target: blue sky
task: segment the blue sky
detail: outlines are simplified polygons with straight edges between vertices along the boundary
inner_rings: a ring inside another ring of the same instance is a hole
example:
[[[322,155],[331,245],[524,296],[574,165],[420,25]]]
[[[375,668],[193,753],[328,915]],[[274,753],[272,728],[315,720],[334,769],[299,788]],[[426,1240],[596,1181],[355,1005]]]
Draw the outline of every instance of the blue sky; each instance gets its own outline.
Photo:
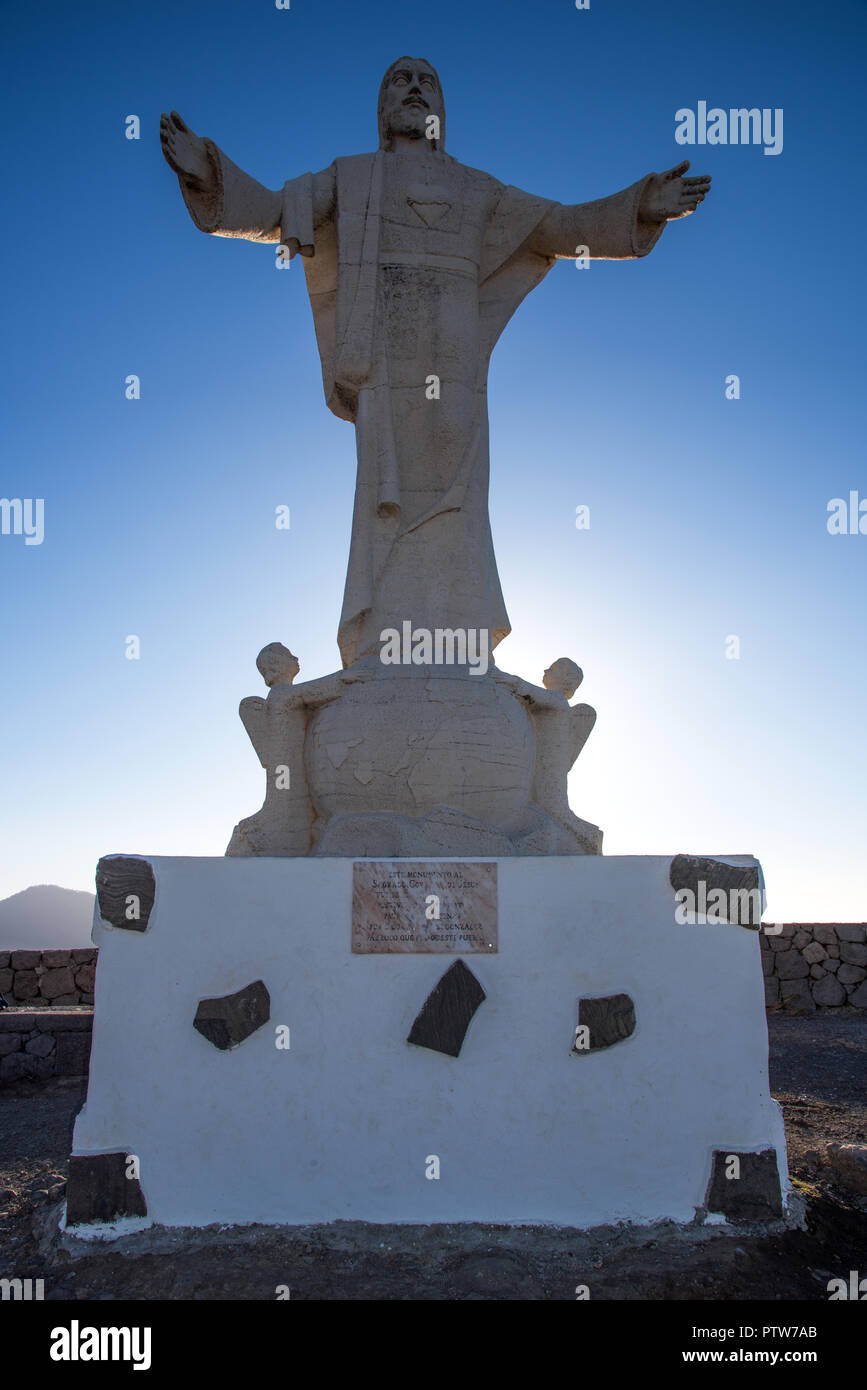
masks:
[[[5,433],[0,496],[45,499],[45,541],[0,535],[0,707],[3,711],[0,897],[40,881],[87,889],[101,853],[222,854],[235,822],[261,805],[264,776],[236,713],[239,698],[263,690],[253,661],[264,643],[282,639],[300,656],[303,680],[334,670],[355,474],[353,430],[326,410],[302,270],[277,271],[272,248],[202,236],[192,225],[158,146],[159,111],[173,108],[268,186],[376,144],[376,91],[385,66],[402,53],[426,55],[444,80],[450,154],[519,187],[566,203],[596,198],[690,157],[693,172],[714,175],[713,193],[695,216],[669,226],[651,256],[632,263],[559,264],[520,309],[495,352],[490,377],[492,529],[513,634],[498,650],[498,664],[537,682],[552,659],[569,654],[585,669],[581,697],[598,709],[598,724],[569,781],[574,811],[604,828],[606,853],[754,852],[765,866],[771,920],[864,920],[865,902],[865,535],[829,536],[827,502],[867,488],[864,446],[863,72],[867,15],[859,3],[822,7],[738,0],[724,7],[594,0],[580,13],[569,0],[405,6],[388,0],[294,0],[286,12],[264,1],[32,8],[19,2],[7,10],[5,289]],[[708,106],[784,109],[784,150],[774,157],[757,146],[680,147],[674,140],[676,110]],[[291,506],[291,530],[274,529],[276,505]],[[141,400],[124,399],[127,374],[141,376]],[[124,139],[126,115],[141,117],[141,140]],[[725,400],[726,374],[740,375],[741,399]],[[124,658],[127,635],[141,638],[141,660]],[[577,505],[590,506],[590,530],[575,530]],[[740,660],[725,659],[727,636],[740,637]]]

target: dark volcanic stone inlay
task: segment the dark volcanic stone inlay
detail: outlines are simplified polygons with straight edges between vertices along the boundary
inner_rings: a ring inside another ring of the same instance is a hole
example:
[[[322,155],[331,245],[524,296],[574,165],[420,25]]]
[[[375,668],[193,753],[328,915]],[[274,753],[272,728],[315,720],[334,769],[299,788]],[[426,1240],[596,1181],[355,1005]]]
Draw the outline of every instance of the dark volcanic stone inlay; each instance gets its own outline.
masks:
[[[151,864],[145,859],[122,856],[107,856],[99,860],[96,872],[96,890],[101,917],[115,927],[133,931],[143,932],[147,929],[149,918],[155,899],[155,879]],[[127,900],[131,894],[138,898],[138,917],[128,918],[127,913],[131,906]]]
[[[237,1046],[270,1019],[270,995],[264,983],[259,980],[230,995],[203,999],[199,1003],[194,1020],[194,1027],[219,1050],[226,1050]]]
[[[714,1150],[712,1172],[705,1202],[708,1211],[725,1215],[727,1219],[736,1222],[767,1221],[782,1216],[782,1199],[776,1152],[772,1148],[758,1153],[743,1153],[733,1150]],[[727,1159],[735,1155],[740,1161],[740,1177],[726,1178]]]
[[[629,1037],[635,1031],[635,1010],[633,1001],[628,994],[622,993],[611,996],[579,999],[578,1024],[589,1028],[589,1047],[574,1046],[572,1050],[580,1055],[607,1048]]]
[[[67,1195],[67,1225],[109,1222],[121,1217],[147,1216],[146,1202],[138,1179],[126,1177],[128,1156],[124,1151],[92,1155],[71,1156],[69,1160]]]
[[[462,960],[457,960],[444,974],[427,998],[413,1024],[407,1041],[415,1045],[438,1051],[453,1057],[458,1057],[469,1024],[477,1008],[486,997],[485,992],[471,971]]]
[[[758,865],[739,866],[700,856],[676,855],[670,864],[670,882],[675,891],[689,889],[694,895],[697,903],[701,897],[699,883],[704,882],[706,895],[716,890],[723,890],[731,903],[730,893],[735,892],[760,893],[760,879]],[[734,924],[757,930],[760,926],[761,912],[760,897],[751,896],[734,915],[737,919]],[[724,911],[719,911],[720,920],[731,920]]]

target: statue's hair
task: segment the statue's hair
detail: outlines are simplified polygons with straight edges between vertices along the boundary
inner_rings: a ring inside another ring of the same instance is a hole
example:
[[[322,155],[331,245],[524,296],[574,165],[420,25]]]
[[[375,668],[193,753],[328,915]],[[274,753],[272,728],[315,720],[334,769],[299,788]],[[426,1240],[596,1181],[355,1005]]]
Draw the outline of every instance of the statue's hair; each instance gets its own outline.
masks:
[[[558,659],[551,663],[550,670],[557,670],[561,677],[566,679],[570,684],[574,681],[576,690],[583,680],[583,673],[578,665],[570,658],[563,657]]]
[[[385,96],[387,87],[393,74],[398,68],[408,65],[424,64],[435,77],[439,88],[442,107],[442,113],[440,125],[440,139],[430,142],[435,150],[445,151],[445,106],[441,80],[435,68],[428,60],[419,58],[414,59],[404,55],[391,64],[384,75],[380,87],[378,101],[378,117],[379,149],[388,148],[388,137],[385,125]]]
[[[257,668],[268,686],[276,682],[268,680],[269,673],[276,676],[284,672],[291,661],[300,667],[297,657],[293,654],[281,642],[274,642],[269,644],[261,650],[256,660]]]

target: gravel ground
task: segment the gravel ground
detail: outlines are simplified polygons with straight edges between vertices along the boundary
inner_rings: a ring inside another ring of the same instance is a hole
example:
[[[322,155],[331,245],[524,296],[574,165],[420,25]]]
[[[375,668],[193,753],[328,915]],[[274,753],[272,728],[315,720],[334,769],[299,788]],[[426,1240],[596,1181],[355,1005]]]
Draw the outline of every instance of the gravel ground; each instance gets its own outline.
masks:
[[[867,1018],[845,1014],[807,1017],[770,1016],[771,1086],[785,1113],[790,1169],[805,1203],[803,1229],[740,1227],[734,1232],[710,1226],[608,1227],[590,1231],[474,1226],[376,1226],[346,1222],[307,1228],[209,1228],[205,1232],[151,1230],[102,1247],[58,1238],[59,1186],[65,1179],[73,1119],[83,1100],[85,1086],[76,1082],[22,1083],[0,1097],[0,1273],[45,1279],[46,1299],[136,1299],[274,1300],[278,1285],[288,1285],[294,1300],[574,1300],[576,1284],[588,1284],[592,1299],[687,1300],[794,1299],[827,1300],[827,1279],[867,1266],[867,1197],[850,1189],[824,1158],[828,1142],[867,1143]]]

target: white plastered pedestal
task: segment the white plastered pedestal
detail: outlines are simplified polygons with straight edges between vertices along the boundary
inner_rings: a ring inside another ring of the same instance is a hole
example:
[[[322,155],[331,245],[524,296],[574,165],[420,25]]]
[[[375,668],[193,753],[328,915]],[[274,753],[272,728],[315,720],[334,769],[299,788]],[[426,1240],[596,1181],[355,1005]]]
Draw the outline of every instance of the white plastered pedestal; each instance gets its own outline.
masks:
[[[679,925],[669,875],[671,857],[502,858],[498,863],[499,947],[497,954],[351,954],[351,859],[151,858],[157,894],[145,933],[112,928],[96,917],[92,941],[99,947],[90,1088],[74,1129],[74,1155],[124,1151],[138,1156],[149,1221],[170,1226],[219,1223],[414,1222],[550,1223],[585,1227],[617,1221],[692,1220],[706,1198],[714,1150],[752,1152],[775,1148],[786,1199],[786,1158],[782,1113],[769,1094],[767,1030],[758,932],[729,924]],[[486,990],[457,1058],[406,1043],[412,1023],[433,987],[459,957]],[[237,1047],[221,1052],[192,1027],[200,999],[234,993],[257,979],[270,991],[271,1019]],[[579,997],[631,995],[637,1021],[632,1037],[583,1057],[572,1053]],[[290,1049],[276,1047],[278,1025],[290,1028]],[[440,1179],[427,1179],[432,1154],[439,1158]]]

